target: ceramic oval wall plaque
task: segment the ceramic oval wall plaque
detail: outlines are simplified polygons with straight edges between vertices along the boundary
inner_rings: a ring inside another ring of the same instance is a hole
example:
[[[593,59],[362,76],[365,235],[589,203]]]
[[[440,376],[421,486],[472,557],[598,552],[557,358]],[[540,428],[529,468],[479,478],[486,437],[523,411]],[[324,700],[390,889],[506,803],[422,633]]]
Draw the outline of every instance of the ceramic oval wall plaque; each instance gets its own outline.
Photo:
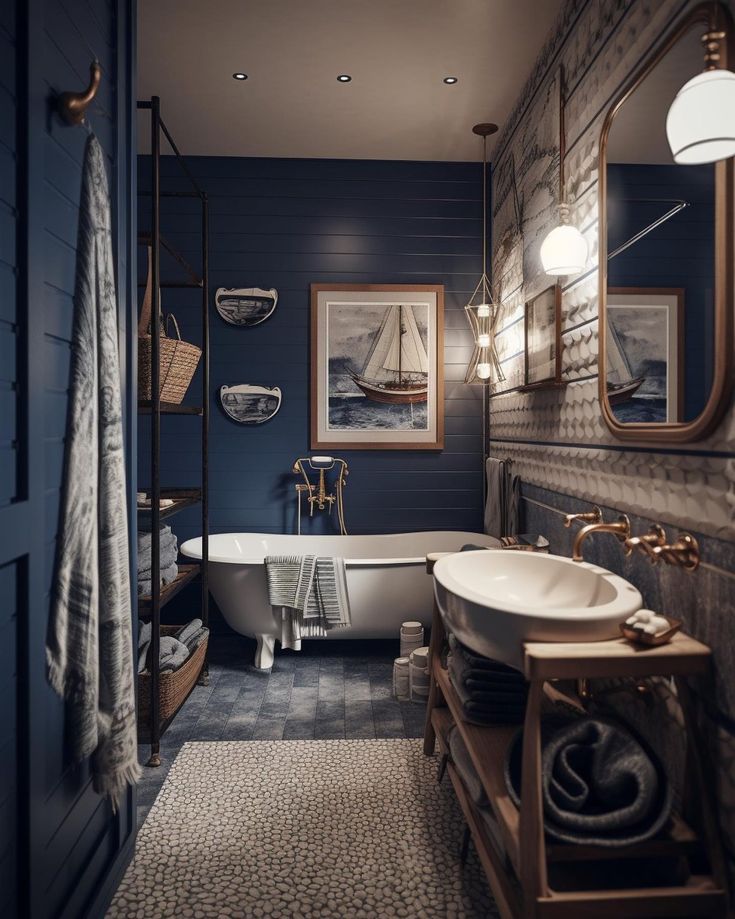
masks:
[[[275,310],[278,298],[277,290],[273,288],[267,290],[259,288],[217,288],[215,296],[215,303],[217,311],[226,322],[238,326],[246,327],[258,324],[267,319]]]
[[[271,387],[249,384],[240,384],[232,386],[223,385],[220,389],[220,400],[225,413],[232,419],[241,424],[260,424],[274,417],[280,408],[282,399],[282,394],[279,387]]]

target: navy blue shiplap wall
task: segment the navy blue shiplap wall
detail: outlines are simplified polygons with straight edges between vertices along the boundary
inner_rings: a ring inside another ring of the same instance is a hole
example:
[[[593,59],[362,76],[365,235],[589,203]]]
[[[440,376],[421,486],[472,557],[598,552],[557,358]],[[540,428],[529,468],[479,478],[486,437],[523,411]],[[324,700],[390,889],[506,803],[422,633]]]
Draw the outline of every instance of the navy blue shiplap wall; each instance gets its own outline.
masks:
[[[65,707],[46,680],[45,650],[57,533],[66,428],[82,164],[87,132],[64,125],[52,110],[55,94],[87,85],[91,60],[100,60],[104,75],[92,111],[92,123],[105,152],[110,185],[120,313],[119,326],[127,406],[132,394],[126,365],[133,341],[127,317],[131,301],[128,276],[133,248],[130,234],[132,189],[132,75],[135,4],[120,0],[22,0],[0,3],[0,425],[0,915],[50,919],[102,915],[117,876],[131,854],[135,830],[133,791],[124,796],[117,814],[93,789],[88,762],[74,764],[67,750]],[[127,458],[134,456],[134,431],[128,417]]]
[[[338,451],[349,462],[350,476],[345,496],[348,531],[358,533],[443,529],[477,530],[481,525],[482,483],[481,390],[462,382],[471,351],[471,339],[463,309],[481,273],[482,228],[481,165],[454,163],[218,158],[200,157],[187,160],[198,182],[209,195],[211,211],[210,244],[211,302],[217,287],[277,287],[280,297],[273,317],[249,330],[227,325],[211,307],[211,361],[212,413],[210,454],[212,531],[294,532],[294,477],[290,471],[295,458],[309,454],[309,283],[442,283],[445,287],[445,389],[446,445],[444,451]],[[260,426],[240,426],[223,415],[217,396],[219,386],[238,382],[281,386],[284,404],[274,419]],[[163,484],[197,484],[200,464],[198,428],[190,418],[165,418],[162,439]],[[191,202],[164,198],[161,231],[197,266],[199,219]],[[163,290],[163,308],[177,314],[185,339],[200,341],[199,292]],[[166,157],[161,164],[163,189],[185,190],[186,186],[175,163]],[[196,510],[174,517],[174,529],[182,539],[200,533]],[[139,188],[149,187],[149,158],[139,158]],[[138,467],[141,487],[150,480],[148,459]],[[186,401],[196,401],[197,380]]]
[[[613,287],[660,287],[684,289],[684,345],[685,349],[684,386],[685,395],[684,420],[692,420],[701,413],[709,395],[713,373],[714,315],[714,166],[701,166],[610,164],[607,169],[609,220],[608,224],[609,252],[614,250],[672,207],[675,199],[687,201],[688,206],[634,245],[610,261],[608,268],[609,285]]]
[[[17,401],[18,302],[17,298],[18,246],[16,223],[18,216],[18,170],[16,166],[19,146],[18,99],[18,25],[14,3],[0,4],[0,508],[7,508],[16,497],[18,488],[17,465],[18,420]],[[18,748],[17,717],[18,693],[18,586],[22,575],[18,560],[0,560],[0,610],[0,915],[13,916],[17,910],[17,889],[19,829],[18,822]]]

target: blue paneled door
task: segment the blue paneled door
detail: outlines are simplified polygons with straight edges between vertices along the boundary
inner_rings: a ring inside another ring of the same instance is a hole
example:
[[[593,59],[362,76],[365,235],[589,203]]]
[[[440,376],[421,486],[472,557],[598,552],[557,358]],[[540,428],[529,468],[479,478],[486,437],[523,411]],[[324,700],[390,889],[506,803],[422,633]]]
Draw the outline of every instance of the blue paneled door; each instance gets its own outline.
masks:
[[[45,642],[52,584],[63,467],[79,202],[86,131],[64,125],[54,112],[54,96],[63,90],[84,88],[93,58],[103,65],[103,82],[92,122],[107,157],[113,220],[128,461],[136,454],[130,407],[134,398],[133,291],[128,280],[134,267],[133,98],[132,70],[135,5],[124,0],[0,0],[0,513],[0,916],[43,918],[101,916],[117,879],[134,846],[134,794],[129,794],[116,815],[93,788],[88,763],[73,763],[67,749],[65,707],[46,681]],[[132,470],[128,483],[130,507],[134,508],[135,476]]]

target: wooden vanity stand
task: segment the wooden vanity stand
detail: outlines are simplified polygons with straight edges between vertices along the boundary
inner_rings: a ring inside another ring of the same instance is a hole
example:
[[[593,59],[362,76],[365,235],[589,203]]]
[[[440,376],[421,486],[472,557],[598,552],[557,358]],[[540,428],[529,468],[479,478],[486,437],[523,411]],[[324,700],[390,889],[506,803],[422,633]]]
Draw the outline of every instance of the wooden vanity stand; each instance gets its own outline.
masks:
[[[702,674],[710,667],[710,648],[679,632],[667,646],[640,650],[623,639],[588,643],[527,643],[524,647],[524,671],[530,687],[525,718],[520,811],[505,789],[504,766],[506,753],[517,726],[477,726],[463,721],[461,704],[441,663],[445,631],[435,603],[430,646],[431,681],[423,751],[432,756],[437,743],[442,754],[448,754],[447,733],[456,723],[489,799],[496,830],[494,843],[450,758],[446,767],[502,917],[541,917],[545,919],[663,917],[728,916],[724,861],[716,822],[711,780],[705,773],[697,727],[685,675]],[[697,832],[678,814],[674,814],[665,833],[643,843],[617,848],[547,841],[543,828],[541,773],[540,709],[543,697],[561,698],[551,681],[619,677],[641,678],[649,676],[671,676],[675,681],[687,737],[687,799],[700,824]],[[643,886],[658,858],[676,867],[677,884],[670,886]],[[707,873],[694,873],[689,860],[708,865]],[[550,885],[549,872],[556,878],[556,889]],[[427,559],[427,573],[431,573],[433,562]],[[614,886],[608,878],[616,875]]]

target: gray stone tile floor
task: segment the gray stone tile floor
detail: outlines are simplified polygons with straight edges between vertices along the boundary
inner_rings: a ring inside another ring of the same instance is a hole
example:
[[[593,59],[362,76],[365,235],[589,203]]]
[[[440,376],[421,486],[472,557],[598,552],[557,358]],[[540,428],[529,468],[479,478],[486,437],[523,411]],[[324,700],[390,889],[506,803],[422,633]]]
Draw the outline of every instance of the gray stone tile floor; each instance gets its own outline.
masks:
[[[278,651],[271,673],[258,671],[252,665],[255,643],[235,635],[213,636],[209,652],[210,686],[196,686],[161,741],[161,767],[144,767],[137,795],[138,826],[144,821],[180,748],[188,741],[269,740],[344,738],[417,738],[423,736],[425,705],[414,702],[398,702],[392,696],[392,667],[399,650],[397,641],[307,641],[302,652]],[[149,746],[139,746],[140,763],[148,760]]]

